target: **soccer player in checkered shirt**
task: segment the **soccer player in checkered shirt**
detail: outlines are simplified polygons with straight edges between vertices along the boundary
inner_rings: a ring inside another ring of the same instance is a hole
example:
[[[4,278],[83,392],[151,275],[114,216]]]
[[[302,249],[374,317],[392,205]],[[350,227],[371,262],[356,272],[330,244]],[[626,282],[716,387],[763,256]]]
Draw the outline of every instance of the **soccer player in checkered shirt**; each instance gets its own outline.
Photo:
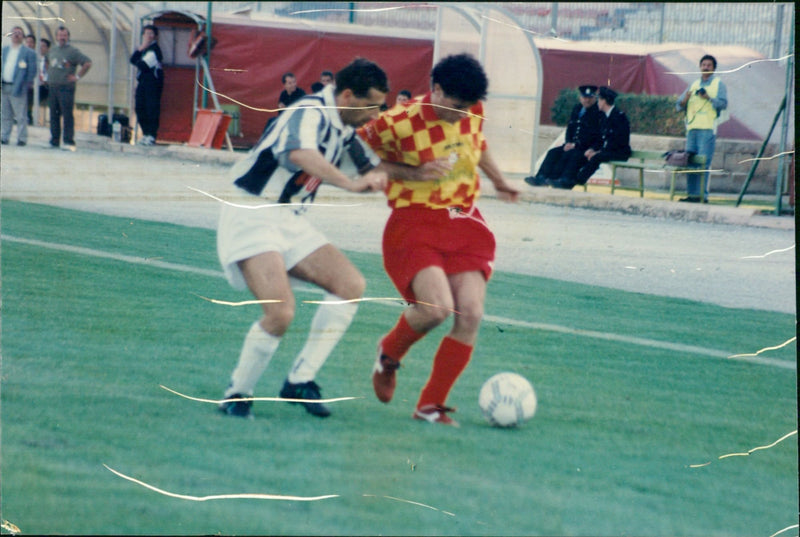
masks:
[[[388,92],[387,76],[377,64],[359,58],[336,74],[336,84],[296,102],[273,122],[255,148],[232,168],[231,174],[238,189],[229,197],[236,202],[223,204],[217,238],[219,257],[228,280],[236,289],[248,288],[261,303],[263,316],[250,327],[219,409],[229,415],[250,417],[254,389],[296,313],[291,279],[318,285],[327,293],[312,320],[308,339],[296,359],[280,392],[282,398],[305,400],[302,404],[309,413],[323,418],[331,414],[329,408],[320,402],[320,388],[313,379],[347,329],[357,309],[356,299],[362,297],[366,282],[358,269],[307,220],[303,212],[313,200],[320,182],[326,182],[352,192],[382,191],[386,184],[386,172],[373,169],[381,161],[357,135],[354,128],[376,118]],[[345,150],[349,153],[361,176],[352,180],[338,168]]]
[[[392,210],[383,234],[384,267],[397,289],[411,305],[402,313],[394,328],[380,340],[373,375],[373,386],[379,400],[388,404],[393,395],[400,361],[415,342],[455,313],[452,329],[442,340],[434,357],[431,374],[419,397],[413,417],[433,423],[458,425],[448,414],[454,410],[445,405],[449,392],[469,362],[476,340],[483,312],[487,282],[491,274],[495,251],[495,239],[475,204],[479,194],[478,168],[491,180],[500,199],[517,201],[519,192],[508,183],[492,158],[482,131],[483,109],[480,101],[486,97],[488,80],[480,63],[468,54],[445,57],[434,68],[431,75],[432,90],[402,106],[394,107],[360,129],[359,133],[383,160],[381,167],[389,173],[388,202]]]

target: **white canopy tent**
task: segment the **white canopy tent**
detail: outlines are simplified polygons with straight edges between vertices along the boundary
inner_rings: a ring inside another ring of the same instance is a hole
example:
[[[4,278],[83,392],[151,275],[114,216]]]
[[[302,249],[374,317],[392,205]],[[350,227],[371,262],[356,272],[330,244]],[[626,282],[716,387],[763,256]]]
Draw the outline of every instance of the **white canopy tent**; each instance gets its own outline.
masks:
[[[6,35],[13,26],[21,26],[27,34],[33,34],[37,39],[37,44],[43,37],[55,44],[56,29],[61,25],[69,29],[72,43],[92,60],[93,67],[77,89],[76,102],[95,107],[128,111],[132,108],[132,72],[128,60],[139,38],[135,31],[138,23],[137,11],[141,13],[152,11],[157,2],[49,2],[3,1],[2,35]],[[34,92],[35,104],[38,104],[38,92]],[[34,114],[38,115],[39,107],[34,105]]]
[[[526,174],[535,168],[542,87],[542,67],[538,52],[531,36],[513,15],[502,7],[487,3],[475,4],[448,3],[439,5],[434,50],[434,62],[448,55],[464,52],[474,55],[483,65],[490,82],[487,98],[484,130],[495,158],[506,172]]]

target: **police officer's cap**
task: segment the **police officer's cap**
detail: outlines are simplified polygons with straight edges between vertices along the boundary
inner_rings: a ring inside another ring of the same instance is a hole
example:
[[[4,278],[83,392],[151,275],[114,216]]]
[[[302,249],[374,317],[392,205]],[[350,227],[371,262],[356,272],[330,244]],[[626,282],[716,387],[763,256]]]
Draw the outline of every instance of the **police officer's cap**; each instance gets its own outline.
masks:
[[[582,97],[595,97],[598,87],[593,85],[583,85],[578,88],[579,92]]]
[[[606,87],[600,87],[598,91],[598,96],[603,99],[610,104],[614,104],[613,103],[617,96],[616,92],[610,88]]]

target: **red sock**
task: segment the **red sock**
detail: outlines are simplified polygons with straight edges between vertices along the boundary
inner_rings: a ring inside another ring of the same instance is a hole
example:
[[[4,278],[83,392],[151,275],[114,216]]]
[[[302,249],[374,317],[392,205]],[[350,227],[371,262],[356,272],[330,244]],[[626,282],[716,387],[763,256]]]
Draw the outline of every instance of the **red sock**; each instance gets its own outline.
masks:
[[[380,343],[383,353],[395,360],[399,361],[405,355],[412,345],[426,334],[416,332],[410,326],[406,320],[405,315],[401,315],[395,327],[384,337]]]
[[[417,409],[427,405],[444,405],[448,395],[455,382],[466,367],[470,360],[473,346],[465,344],[448,336],[443,339],[434,358],[431,374],[421,394],[417,405]]]

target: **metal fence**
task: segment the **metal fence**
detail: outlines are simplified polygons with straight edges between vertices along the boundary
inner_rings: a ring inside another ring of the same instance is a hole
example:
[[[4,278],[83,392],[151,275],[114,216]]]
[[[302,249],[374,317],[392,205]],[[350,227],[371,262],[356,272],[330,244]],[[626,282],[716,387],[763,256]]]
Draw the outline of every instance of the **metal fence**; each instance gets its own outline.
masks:
[[[794,3],[742,3],[572,2],[504,2],[492,4],[502,6],[517,17],[522,27],[535,35],[556,37],[573,40],[622,41],[645,43],[684,43],[704,45],[738,45],[752,48],[767,57],[780,57],[789,53],[789,43],[794,10]],[[411,28],[421,30],[436,30],[436,3],[362,2],[298,2],[212,2],[212,13],[251,12],[314,20],[393,28]],[[182,9],[190,9],[206,14],[209,2],[160,2],[163,7],[180,4]]]

